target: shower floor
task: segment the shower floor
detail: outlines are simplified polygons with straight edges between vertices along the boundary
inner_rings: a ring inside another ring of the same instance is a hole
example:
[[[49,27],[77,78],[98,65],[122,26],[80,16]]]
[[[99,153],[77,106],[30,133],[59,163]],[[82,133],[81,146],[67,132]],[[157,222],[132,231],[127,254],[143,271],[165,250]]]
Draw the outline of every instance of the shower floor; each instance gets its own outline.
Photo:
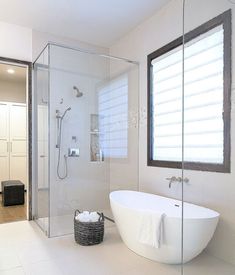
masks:
[[[66,215],[50,217],[50,237],[56,237],[65,235],[72,234],[74,229],[72,228],[74,227],[73,222],[74,214],[69,214],[71,215]],[[48,235],[49,227],[49,219],[48,217],[44,217],[42,218],[38,218],[36,221],[40,228]],[[104,215],[112,219],[114,218],[110,209],[107,209],[102,211]],[[108,228],[114,226],[114,223],[108,220],[105,220],[105,228]]]

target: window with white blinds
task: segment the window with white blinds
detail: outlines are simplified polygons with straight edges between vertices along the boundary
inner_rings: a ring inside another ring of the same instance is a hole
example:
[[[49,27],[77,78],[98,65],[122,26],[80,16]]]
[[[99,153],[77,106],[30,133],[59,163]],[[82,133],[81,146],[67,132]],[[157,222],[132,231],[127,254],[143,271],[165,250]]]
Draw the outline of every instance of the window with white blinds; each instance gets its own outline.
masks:
[[[100,141],[100,147],[105,157],[116,158],[127,158],[128,152],[128,78],[126,74],[112,80],[108,83],[99,89],[98,97],[99,117]]]
[[[152,161],[175,162],[182,162],[182,146],[184,146],[184,161],[190,163],[224,165],[224,87],[226,79],[224,79],[224,52],[226,48],[224,44],[224,25],[220,24],[206,32],[191,39],[185,45],[184,74],[184,119],[182,115],[182,43],[176,47],[156,57],[151,59],[150,79],[151,83],[150,104],[150,108],[151,112],[150,117],[150,157]],[[182,132],[182,123],[184,123],[184,132]],[[182,135],[184,135],[184,144],[182,144]]]

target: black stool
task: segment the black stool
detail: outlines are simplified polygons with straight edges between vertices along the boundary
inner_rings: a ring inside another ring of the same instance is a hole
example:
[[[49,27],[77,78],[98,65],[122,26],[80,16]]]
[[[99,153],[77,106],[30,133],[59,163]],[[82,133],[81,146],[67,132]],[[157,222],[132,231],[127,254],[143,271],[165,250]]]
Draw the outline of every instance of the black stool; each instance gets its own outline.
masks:
[[[3,181],[1,182],[2,190],[2,202],[3,206],[20,205],[24,204],[24,185],[21,181],[17,180],[9,180],[7,181]]]

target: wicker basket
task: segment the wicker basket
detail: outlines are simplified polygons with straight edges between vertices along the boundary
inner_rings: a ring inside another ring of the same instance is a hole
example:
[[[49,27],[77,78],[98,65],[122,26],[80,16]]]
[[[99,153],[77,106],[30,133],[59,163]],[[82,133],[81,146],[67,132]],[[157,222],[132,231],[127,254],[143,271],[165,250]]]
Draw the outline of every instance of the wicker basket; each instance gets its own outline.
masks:
[[[98,244],[102,242],[103,241],[104,231],[104,217],[103,213],[99,214],[100,216],[99,221],[95,222],[79,222],[81,221],[75,219],[76,215],[77,215],[82,212],[78,210],[75,211],[74,220],[74,233],[75,241],[79,244],[84,246],[88,246]]]

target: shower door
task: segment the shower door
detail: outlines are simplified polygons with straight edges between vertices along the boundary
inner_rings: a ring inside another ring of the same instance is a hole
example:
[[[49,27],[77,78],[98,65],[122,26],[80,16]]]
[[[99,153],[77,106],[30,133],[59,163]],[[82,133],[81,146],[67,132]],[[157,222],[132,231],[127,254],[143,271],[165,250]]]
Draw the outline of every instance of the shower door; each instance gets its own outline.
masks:
[[[231,90],[234,68],[233,36],[235,1],[231,0],[186,0],[184,14],[185,43],[184,74],[184,177],[184,226],[183,248],[184,260],[184,275],[191,275],[197,274],[206,275],[211,274],[218,275],[235,275],[235,210],[234,159],[234,116],[233,89]],[[186,257],[193,252],[196,257],[189,261]],[[188,202],[202,207],[190,206]]]

